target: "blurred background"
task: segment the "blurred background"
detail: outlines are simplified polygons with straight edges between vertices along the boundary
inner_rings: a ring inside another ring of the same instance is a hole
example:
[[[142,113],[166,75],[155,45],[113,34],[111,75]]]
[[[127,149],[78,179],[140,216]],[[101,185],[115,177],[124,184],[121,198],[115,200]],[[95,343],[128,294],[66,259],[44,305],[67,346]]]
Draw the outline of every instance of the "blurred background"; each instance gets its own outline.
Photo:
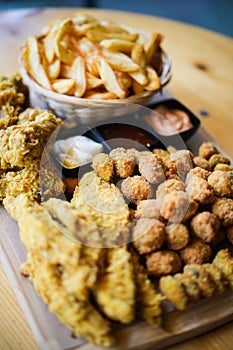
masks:
[[[233,0],[119,0],[115,1],[105,0],[55,0],[0,0],[0,10],[14,9],[18,8],[29,7],[89,7],[111,9],[129,11],[169,18],[209,29],[233,37]]]

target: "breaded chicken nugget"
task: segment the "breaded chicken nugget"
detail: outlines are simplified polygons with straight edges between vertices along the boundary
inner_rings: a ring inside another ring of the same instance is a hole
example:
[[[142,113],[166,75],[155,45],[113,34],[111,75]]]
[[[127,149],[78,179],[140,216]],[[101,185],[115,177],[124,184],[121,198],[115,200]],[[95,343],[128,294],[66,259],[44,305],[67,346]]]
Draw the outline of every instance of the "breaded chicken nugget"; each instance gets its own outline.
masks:
[[[139,162],[139,171],[141,174],[149,183],[154,184],[158,184],[165,180],[165,174],[161,162],[157,159],[155,155],[152,154],[150,155],[141,156]]]
[[[184,179],[189,171],[194,167],[194,163],[193,160],[194,156],[193,155],[190,151],[186,150],[181,150],[171,154],[170,157],[169,168],[175,168],[178,175],[180,179]]]
[[[200,177],[195,175],[190,178],[186,189],[187,193],[189,194],[191,198],[201,204],[209,204],[213,202],[214,198],[214,193],[212,188],[207,181]]]
[[[160,213],[163,218],[170,221],[171,222],[176,223],[180,223],[183,219],[188,210],[190,200],[188,194],[182,191],[174,191],[170,193],[166,195],[165,195],[161,211]]]
[[[174,191],[185,191],[185,184],[181,181],[174,179],[168,179],[166,180],[158,186],[158,188],[156,192],[156,196],[157,198],[159,197],[161,198],[165,196],[165,195],[170,193]]]
[[[213,189],[215,195],[219,197],[228,197],[233,198],[233,173],[231,172],[222,171],[218,170],[216,170],[212,172],[208,178],[208,182]]]
[[[155,199],[149,199],[147,200],[143,200],[138,203],[137,209],[135,212],[135,218],[140,219],[138,218],[143,218],[158,219],[160,215],[160,203]]]
[[[210,176],[210,171],[207,170],[197,166],[195,168],[191,169],[187,175],[186,180],[186,184],[188,184],[190,180],[191,182],[192,180],[192,176],[195,176],[203,178],[204,180],[208,180],[209,174]]]
[[[166,238],[167,244],[169,249],[174,250],[179,250],[187,246],[188,243],[190,238],[188,227],[183,224],[172,224],[166,227]]]
[[[133,157],[132,149],[131,151],[123,148],[116,148],[111,151],[109,155],[111,159],[112,159],[114,163],[115,171],[116,175],[120,177],[121,178],[126,178],[133,175],[136,165],[136,160],[134,156]]]
[[[103,153],[99,153],[93,158],[92,165],[93,169],[94,169],[98,176],[107,181],[110,181],[114,174],[114,163],[113,161],[107,154]]]

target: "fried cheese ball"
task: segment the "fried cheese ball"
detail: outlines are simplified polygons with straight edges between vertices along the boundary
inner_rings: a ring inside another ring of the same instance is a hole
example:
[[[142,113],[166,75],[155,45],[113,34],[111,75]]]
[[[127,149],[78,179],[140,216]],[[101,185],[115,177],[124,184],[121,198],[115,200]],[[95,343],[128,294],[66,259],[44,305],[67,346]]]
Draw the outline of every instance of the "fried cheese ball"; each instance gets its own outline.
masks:
[[[182,265],[181,259],[179,255],[175,252],[166,250],[162,250],[164,251],[159,251],[151,253],[152,254],[147,255],[147,259],[146,264],[148,272],[151,275],[159,277],[159,276],[172,275],[179,271],[181,269]]]
[[[140,254],[147,254],[159,249],[163,244],[165,240],[165,225],[160,221],[156,219],[154,219],[140,218],[133,229],[133,244],[134,246]]]
[[[185,265],[190,264],[202,264],[209,261],[212,253],[212,250],[210,246],[202,241],[201,239],[197,238],[194,237],[185,248],[181,249],[179,253],[180,253],[181,258]]]
[[[210,157],[209,162],[211,169],[214,169],[216,165],[220,163],[221,164],[225,164],[230,165],[230,163],[231,163],[229,159],[220,154],[215,154]]]
[[[194,217],[192,219],[190,225],[192,232],[192,234],[196,237],[201,238],[204,242],[209,243],[210,243],[217,237],[220,226],[220,221],[216,215],[207,211],[205,211],[198,214]]]
[[[141,156],[139,162],[139,171],[141,174],[149,183],[154,184],[158,184],[165,180],[165,175],[162,164],[157,158],[155,155],[152,154],[150,155]]]
[[[199,167],[208,171],[212,170],[211,169],[211,167],[209,161],[204,158],[197,156],[193,158],[193,160],[196,167]]]
[[[219,152],[216,147],[215,147],[213,143],[210,142],[206,142],[202,144],[199,149],[199,156],[208,160],[212,155],[216,154],[220,153]]]
[[[178,223],[182,221],[186,214],[188,209],[189,203],[189,197],[187,193],[180,191],[173,191],[165,196],[163,202],[162,208],[160,213],[163,218],[170,221],[174,223]]]
[[[214,203],[212,208],[212,212],[220,219],[221,223],[224,227],[228,227],[233,225],[233,199],[227,198],[218,198]]]
[[[181,150],[173,153],[170,156],[169,168],[171,167],[176,169],[176,172],[180,178],[180,179],[184,179],[189,171],[194,167],[194,163],[193,160],[194,156],[193,155],[190,151],[186,150]]]
[[[185,247],[188,243],[190,238],[189,233],[188,227],[182,224],[172,224],[166,227],[166,238],[167,244],[169,249],[174,250],[179,250]]]
[[[135,218],[140,219],[138,218],[143,218],[158,219],[160,215],[160,205],[156,199],[147,199],[149,200],[144,200],[140,201],[135,212]]]
[[[111,159],[112,159],[114,163],[115,171],[116,175],[120,177],[121,178],[126,178],[133,175],[136,165],[136,160],[134,156],[132,155],[132,151],[122,148],[116,148],[111,151],[109,155]]]
[[[208,298],[214,295],[216,291],[216,285],[210,275],[207,271],[203,266],[204,265],[194,264],[189,264],[184,267],[184,274],[189,276],[191,278],[197,283],[201,290],[202,295],[204,298]]]
[[[231,244],[233,245],[233,226],[231,226],[227,228],[227,237]]]
[[[187,175],[186,180],[186,184],[190,181],[191,181],[193,176],[197,176],[203,178],[205,180],[207,180],[210,174],[211,173],[207,170],[197,166],[197,167],[194,168],[190,170],[188,174]]]
[[[160,198],[165,196],[165,195],[170,193],[174,191],[185,191],[185,184],[181,181],[174,179],[168,179],[166,180],[158,186],[158,188],[156,192],[156,196],[157,198],[160,197]]]
[[[233,259],[230,253],[229,249],[222,249],[224,250],[220,250],[216,255],[213,261],[213,265],[215,266],[222,271],[225,277],[228,281],[230,285],[230,287],[233,291]]]
[[[99,177],[100,177],[106,181],[110,181],[114,174],[114,163],[113,161],[107,154],[103,153],[99,153],[93,158],[92,165],[93,168]]]
[[[208,182],[212,188],[214,192],[215,195],[219,197],[228,197],[232,198],[233,196],[233,173],[224,171],[216,170],[212,172],[208,178]]]
[[[175,278],[172,276],[168,275],[168,276],[161,277],[159,283],[159,287],[161,291],[167,300],[172,303],[177,310],[181,310],[181,311],[186,309],[188,305],[188,298],[186,294],[185,290],[180,280]]]
[[[208,182],[202,178],[197,176],[192,176],[189,180],[187,185],[186,192],[190,195],[192,199],[196,201],[200,204],[209,204],[213,202],[214,198],[214,193],[212,188]]]
[[[121,186],[121,190],[124,196],[131,201],[131,202],[136,204],[142,200],[144,200],[152,198],[153,194],[153,189],[151,185],[141,176],[135,175],[137,176],[129,177],[123,180]]]

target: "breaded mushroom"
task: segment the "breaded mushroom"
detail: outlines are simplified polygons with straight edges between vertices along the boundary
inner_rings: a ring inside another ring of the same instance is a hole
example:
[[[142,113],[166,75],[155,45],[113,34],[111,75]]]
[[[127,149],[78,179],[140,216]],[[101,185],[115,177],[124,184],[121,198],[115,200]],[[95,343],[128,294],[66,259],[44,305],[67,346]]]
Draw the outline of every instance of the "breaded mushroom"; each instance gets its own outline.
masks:
[[[160,221],[156,219],[150,219],[142,218],[137,221],[137,222],[134,228],[133,229],[133,244],[139,253],[140,254],[147,254],[159,249],[163,244],[165,240],[165,225]]]
[[[228,197],[233,198],[233,173],[224,171],[216,170],[212,172],[208,178],[208,182],[212,188],[214,192],[215,195],[219,197]]]
[[[163,197],[167,194],[171,193],[173,191],[185,191],[185,184],[181,181],[174,179],[168,179],[166,180],[158,186],[158,188],[156,192],[156,196],[158,199],[158,197],[162,198]]]
[[[147,259],[146,263],[148,272],[151,275],[157,276],[157,277],[171,274],[172,275],[179,271],[181,269],[182,265],[181,259],[177,253],[173,251],[163,250],[164,251],[159,251],[151,253],[152,254],[147,255]]]
[[[162,182],[166,179],[162,164],[157,158],[155,155],[151,154],[152,155],[141,156],[139,162],[139,171],[141,174],[149,183],[154,184],[158,184]]]
[[[192,219],[190,225],[192,232],[192,234],[196,237],[201,238],[204,242],[209,243],[210,243],[215,240],[216,236],[217,237],[220,226],[220,221],[216,215],[207,211],[202,211],[204,212],[199,213],[194,217]]]
[[[228,227],[233,225],[233,199],[227,198],[218,198],[214,203],[212,208],[212,212],[220,219],[221,223],[224,227]]]
[[[110,181],[114,174],[114,163],[112,159],[107,154],[103,153],[99,153],[93,158],[92,165],[93,168],[99,177],[100,177],[106,181]]]
[[[160,215],[160,203],[155,199],[149,199],[147,200],[143,200],[138,203],[137,209],[135,212],[135,218],[140,219],[138,218],[143,218],[158,219]]]
[[[209,142],[206,142],[202,144],[199,149],[199,156],[208,160],[213,154],[218,154],[219,152],[216,147],[215,147],[213,143]]]
[[[216,165],[220,163],[221,164],[225,164],[230,165],[230,163],[231,163],[229,159],[220,154],[215,154],[211,156],[209,160],[209,163],[212,170],[214,169]]]
[[[122,181],[121,188],[121,190],[124,196],[131,201],[131,202],[136,204],[142,200],[144,200],[149,199],[153,197],[153,189],[151,185],[141,176],[137,176],[129,177]]]
[[[201,239],[197,238],[193,238],[186,247],[181,250],[179,252],[182,259],[185,265],[190,264],[202,264],[209,261],[212,253],[212,250],[210,246],[202,241]]]
[[[166,227],[166,238],[167,244],[169,249],[174,250],[179,250],[187,246],[190,238],[188,227],[183,224],[172,224]]]

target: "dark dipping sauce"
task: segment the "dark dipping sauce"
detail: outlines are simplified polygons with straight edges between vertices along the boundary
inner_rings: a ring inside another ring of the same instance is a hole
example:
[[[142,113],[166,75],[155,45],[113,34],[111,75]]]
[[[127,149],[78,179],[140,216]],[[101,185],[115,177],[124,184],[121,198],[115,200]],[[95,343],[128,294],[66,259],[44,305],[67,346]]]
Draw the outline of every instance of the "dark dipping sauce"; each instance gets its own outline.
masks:
[[[110,123],[112,124],[107,124],[96,128],[101,135],[107,142],[110,147],[114,148],[118,147],[133,148],[139,148],[140,146],[149,148],[153,148],[156,144],[158,142],[157,138],[147,131],[139,127],[132,125],[128,124],[114,123]]]

